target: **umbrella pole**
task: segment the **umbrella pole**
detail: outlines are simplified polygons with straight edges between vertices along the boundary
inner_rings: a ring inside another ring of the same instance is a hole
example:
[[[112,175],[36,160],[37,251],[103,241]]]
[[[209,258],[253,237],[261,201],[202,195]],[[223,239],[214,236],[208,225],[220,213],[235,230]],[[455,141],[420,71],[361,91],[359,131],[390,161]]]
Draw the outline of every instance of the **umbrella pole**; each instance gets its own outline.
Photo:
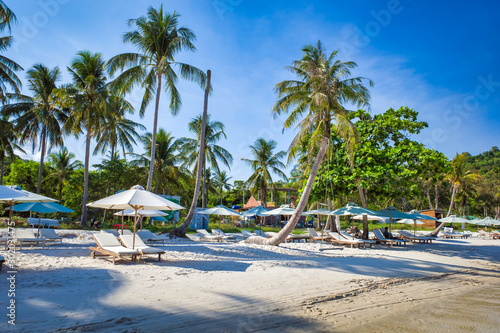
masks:
[[[122,221],[121,230],[123,236],[124,221],[124,214],[122,211]]]
[[[414,220],[414,236],[416,236],[416,220]]]
[[[135,244],[136,230],[137,214],[137,210],[139,209],[135,208],[134,226],[134,230],[133,243],[133,249],[135,249]]]
[[[391,230],[391,226],[392,218],[389,218],[389,232],[391,232],[392,228]]]
[[[223,215],[221,215],[221,219],[219,221],[219,237],[221,234],[221,221],[223,217]]]
[[[39,213],[39,220],[38,229],[38,233],[37,234],[39,238],[40,236],[40,232],[41,218],[41,213]]]

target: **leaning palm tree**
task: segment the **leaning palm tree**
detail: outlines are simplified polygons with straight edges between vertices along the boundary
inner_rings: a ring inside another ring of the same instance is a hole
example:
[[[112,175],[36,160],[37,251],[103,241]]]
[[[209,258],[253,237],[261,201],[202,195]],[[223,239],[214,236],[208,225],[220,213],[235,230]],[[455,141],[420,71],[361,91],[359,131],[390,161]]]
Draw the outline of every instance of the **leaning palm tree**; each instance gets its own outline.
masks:
[[[255,144],[250,146],[251,152],[253,159],[242,158],[242,160],[249,164],[252,169],[253,173],[246,182],[249,188],[260,189],[263,205],[267,207],[267,189],[270,185],[274,191],[274,182],[272,176],[273,173],[286,180],[287,178],[283,170],[285,166],[281,160],[287,156],[285,151],[274,152],[278,144],[273,140],[266,141],[265,139],[261,138],[256,140]]]
[[[0,185],[3,185],[3,181],[4,167],[5,159],[7,155],[12,159],[16,158],[15,157],[15,149],[25,153],[23,149],[18,145],[19,140],[17,132],[16,132],[13,124],[7,116],[1,116],[0,119]]]
[[[222,206],[222,199],[223,191],[226,190],[226,191],[230,190],[231,186],[229,182],[229,181],[232,177],[228,176],[226,172],[227,171],[223,171],[219,170],[215,172],[214,183],[215,187],[216,187],[219,193],[220,199],[220,203]]]
[[[100,152],[100,153],[105,154],[108,148],[110,149],[110,156],[114,156],[118,148],[121,148],[124,158],[127,152],[133,152],[133,146],[140,137],[136,130],[147,130],[144,126],[129,119],[125,118],[124,114],[128,112],[132,113],[134,110],[130,104],[126,101],[118,99],[112,99],[108,104],[108,108],[113,112],[107,112],[98,135],[96,139],[97,143],[94,151],[94,155]]]
[[[105,123],[106,113],[113,111],[106,109],[110,99],[118,97],[111,97],[107,88],[105,70],[105,63],[100,53],[92,53],[88,51],[80,51],[72,62],[68,70],[72,79],[72,85],[58,91],[61,104],[70,108],[70,112],[69,117],[64,126],[65,131],[78,137],[84,133],[86,146],[85,150],[84,173],[84,194],[82,206],[82,210],[81,225],[85,226],[87,221],[88,186],[89,182],[90,150],[91,140],[99,135],[101,124]]]
[[[206,79],[206,74],[197,68],[187,64],[175,61],[177,54],[182,51],[189,51],[194,52],[196,49],[192,42],[196,39],[195,34],[189,29],[185,27],[179,27],[178,19],[180,15],[176,13],[164,13],[162,4],[158,10],[150,6],[147,15],[128,21],[128,25],[137,29],[125,34],[123,39],[125,43],[132,43],[140,53],[123,53],[112,58],[109,62],[109,70],[112,75],[119,70],[123,71],[115,80],[113,85],[122,93],[129,93],[134,87],[139,86],[145,90],[139,114],[144,115],[146,108],[150,103],[154,95],[156,95],[152,137],[150,169],[148,175],[147,190],[151,190],[153,179],[154,165],[158,119],[160,95],[163,88],[170,97],[170,108],[173,115],[179,112],[181,105],[181,98],[176,86],[179,77],[198,83],[203,89]],[[162,86],[162,79],[165,79],[165,87]]]
[[[47,177],[48,179],[53,178],[57,179],[58,185],[58,200],[60,201],[62,197],[63,188],[64,184],[68,182],[71,176],[75,171],[77,169],[82,167],[82,163],[78,160],[72,161],[75,157],[74,154],[69,152],[66,147],[63,147],[58,153],[54,153],[49,156],[49,168],[50,172]]]
[[[21,82],[15,73],[15,72],[23,69],[21,66],[12,60],[0,54],[0,102],[5,103],[8,98],[9,93],[8,92],[9,88],[16,94],[20,94]],[[0,0],[0,33],[7,29],[10,35],[12,24],[17,22],[15,15],[4,2],[5,1]],[[0,37],[0,52],[5,51],[12,45],[13,40],[12,36]]]
[[[40,193],[41,189],[44,161],[48,147],[49,152],[55,146],[63,146],[63,126],[68,116],[67,111],[63,108],[59,107],[55,92],[57,88],[57,83],[61,78],[61,74],[58,67],[51,69],[41,64],[37,64],[27,72],[28,84],[33,97],[21,95],[15,95],[10,99],[18,102],[3,106],[2,113],[7,116],[13,116],[16,128],[20,134],[20,143],[32,142],[32,147],[33,153],[38,146],[41,152],[37,189],[37,193]]]
[[[343,106],[348,103],[360,106],[369,106],[370,93],[364,84],[366,80],[371,87],[373,81],[358,77],[351,77],[351,70],[357,66],[354,62],[337,60],[338,51],[334,51],[328,56],[321,42],[319,40],[316,45],[307,45],[302,49],[303,53],[302,59],[293,63],[289,70],[297,76],[297,80],[285,81],[278,83],[275,88],[278,96],[278,100],[273,107],[272,113],[276,116],[286,113],[290,113],[284,124],[284,129],[288,129],[297,123],[298,133],[293,140],[289,149],[289,160],[293,159],[306,142],[311,153],[317,152],[311,167],[309,177],[303,191],[295,212],[285,227],[275,236],[267,240],[263,238],[254,239],[253,241],[260,244],[278,245],[291,233],[305,208],[319,168],[326,154],[332,132],[341,137],[349,144],[349,150],[354,151],[356,140],[356,132],[354,126],[349,119],[349,111]]]
[[[219,121],[210,121],[210,115],[207,115],[205,131],[204,149],[205,155],[204,153],[205,158],[202,162],[202,176],[203,174],[207,164],[218,173],[219,169],[219,162],[220,162],[230,169],[233,159],[232,155],[225,149],[217,144],[222,138],[226,139],[225,128],[223,123]],[[193,172],[196,172],[198,163],[198,155],[199,145],[202,127],[202,115],[199,115],[191,120],[188,126],[190,132],[196,135],[196,138],[183,138],[179,139],[180,150],[180,154],[183,158],[183,166],[186,167],[194,166]],[[202,191],[202,207],[206,207],[206,192],[204,188]]]

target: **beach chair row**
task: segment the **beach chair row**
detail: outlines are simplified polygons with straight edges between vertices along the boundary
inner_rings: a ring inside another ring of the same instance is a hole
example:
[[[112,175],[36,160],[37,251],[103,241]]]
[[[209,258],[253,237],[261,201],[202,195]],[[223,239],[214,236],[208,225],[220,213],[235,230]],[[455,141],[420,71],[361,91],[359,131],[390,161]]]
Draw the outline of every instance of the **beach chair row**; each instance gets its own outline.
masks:
[[[19,245],[21,251],[24,244],[33,246],[35,245],[40,246],[43,248],[47,245],[53,243],[62,243],[63,237],[58,236],[53,229],[39,229],[31,228],[27,229],[19,228],[14,229],[15,237],[15,244]],[[7,238],[0,238],[0,243],[4,243],[7,248]]]

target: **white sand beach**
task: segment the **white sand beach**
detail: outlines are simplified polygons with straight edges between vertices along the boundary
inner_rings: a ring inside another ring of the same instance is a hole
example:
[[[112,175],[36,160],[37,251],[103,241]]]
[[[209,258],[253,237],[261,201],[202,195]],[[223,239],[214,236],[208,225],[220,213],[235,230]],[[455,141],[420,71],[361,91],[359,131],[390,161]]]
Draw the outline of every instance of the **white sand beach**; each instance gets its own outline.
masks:
[[[465,240],[437,240],[431,244],[410,244],[405,247],[376,246],[371,249],[352,249],[320,243],[284,244],[278,247],[248,245],[236,243],[211,243],[186,240],[172,240],[162,247],[167,251],[160,263],[151,258],[144,262],[111,264],[108,260],[90,258],[89,246],[94,244],[90,231],[60,230],[58,234],[66,237],[61,245],[17,251],[16,300],[16,326],[9,325],[5,316],[0,325],[0,332],[11,332],[224,332],[283,331],[287,332],[400,331],[412,332],[435,331],[464,331],[499,332],[500,325],[500,241],[477,238]],[[1,306],[5,310],[7,299],[7,267],[0,272]]]

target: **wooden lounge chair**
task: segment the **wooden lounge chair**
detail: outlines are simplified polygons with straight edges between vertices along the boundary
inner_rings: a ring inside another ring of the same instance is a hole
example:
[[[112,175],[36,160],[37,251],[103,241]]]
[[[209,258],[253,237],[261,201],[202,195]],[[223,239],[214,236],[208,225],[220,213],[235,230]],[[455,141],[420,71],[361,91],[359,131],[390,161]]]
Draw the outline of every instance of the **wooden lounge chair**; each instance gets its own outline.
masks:
[[[207,230],[203,229],[199,229],[195,231],[197,231],[199,236],[204,239],[211,241],[215,241],[219,242],[223,240],[223,237],[221,236],[216,236],[209,233],[208,232]]]
[[[496,231],[494,231],[490,233],[491,240],[492,239],[500,239],[500,232]]]
[[[223,238],[223,240],[230,241],[237,241],[236,236],[233,235],[229,235],[223,232],[222,230],[218,229],[212,229],[212,234],[215,236],[222,236]]]
[[[350,240],[346,239],[336,232],[327,231],[326,233],[330,236],[329,242],[341,245],[349,245],[352,247],[350,248],[356,247],[360,248],[361,246],[365,247],[367,244],[363,242],[355,239],[354,240]]]
[[[133,234],[131,235],[123,235],[119,236],[119,239],[125,247],[139,251],[141,255],[141,258],[145,255],[151,254],[158,255],[158,261],[161,261],[161,255],[165,253],[165,251],[161,249],[148,246],[143,242],[141,238],[136,235],[135,240],[135,247],[134,244],[134,236]]]
[[[376,241],[370,240],[361,239],[357,238],[356,238],[353,239],[358,240],[361,241],[365,243],[365,245],[369,245],[371,248],[373,244],[376,244]],[[349,234],[344,231],[340,231],[339,234],[344,238],[352,241],[353,237],[353,236]]]
[[[6,251],[8,248],[8,238],[2,237],[0,237],[0,244],[4,244],[5,248]]]
[[[372,230],[375,236],[377,241],[383,244],[398,245],[406,245],[407,240],[403,239],[389,239],[385,237],[380,229],[374,229]]]
[[[129,249],[123,246],[115,236],[109,233],[95,233],[93,237],[97,245],[96,247],[89,247],[92,251],[91,256],[93,259],[99,256],[106,257],[111,257],[113,261],[113,264],[115,264],[117,259],[118,260],[122,259],[125,260],[129,259],[135,262],[140,254],[138,250]]]
[[[404,230],[400,230],[399,233],[402,237],[403,239],[407,239],[413,242],[426,243],[432,243],[433,238],[429,237],[419,236],[415,236],[408,232]]]
[[[54,242],[54,243],[58,241],[62,244],[63,237],[59,236],[56,234],[54,229],[40,229],[40,233],[41,237],[45,238],[46,242],[49,241]]]
[[[158,236],[154,234],[149,230],[143,230],[141,231],[137,231],[136,234],[137,235],[148,245],[153,245],[160,244],[164,245],[165,241],[169,239],[168,238],[164,236]]]
[[[313,242],[318,241],[325,241],[329,239],[331,237],[329,236],[322,236],[318,235],[318,234],[314,228],[307,228],[307,230]]]
[[[35,232],[34,234],[34,229],[24,229],[16,228],[15,231],[15,238],[19,244],[20,246],[20,250],[22,250],[23,243],[24,244],[29,244],[31,245],[40,244],[42,245],[42,249],[44,248],[46,243],[44,238],[37,238]]]

